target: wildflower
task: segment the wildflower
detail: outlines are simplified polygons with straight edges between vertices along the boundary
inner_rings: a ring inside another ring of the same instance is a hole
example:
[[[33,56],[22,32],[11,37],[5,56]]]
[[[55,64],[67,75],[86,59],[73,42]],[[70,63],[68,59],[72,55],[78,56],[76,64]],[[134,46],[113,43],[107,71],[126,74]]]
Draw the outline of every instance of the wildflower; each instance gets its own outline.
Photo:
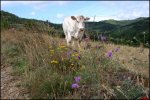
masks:
[[[109,51],[107,54],[109,58],[111,58],[113,54],[112,51]]]
[[[67,46],[61,45],[60,48],[65,48]]]
[[[106,41],[106,37],[101,35],[101,41]]]
[[[118,52],[120,48],[118,46],[115,50],[115,52]]]
[[[79,55],[78,57],[79,61],[81,58]]]
[[[51,63],[53,63],[57,64],[59,62],[55,60],[52,60]]]
[[[62,49],[67,50],[69,49],[66,47]]]
[[[49,48],[52,48],[52,46],[49,46]]]
[[[68,59],[69,58],[71,57],[71,52],[67,52]]]
[[[77,53],[75,54],[74,55],[74,56],[78,56],[80,54]]]
[[[74,78],[76,83],[79,83],[81,79],[81,76],[78,76]]]
[[[54,52],[54,50],[49,50],[52,52]]]
[[[59,47],[56,49],[61,50],[61,48]]]
[[[71,65],[73,66],[75,64],[72,63]]]
[[[76,56],[74,55],[76,54],[72,54],[72,57]]]
[[[79,88],[79,85],[76,83],[75,83],[70,86],[74,89]]]
[[[79,52],[77,50],[73,50],[75,52]]]

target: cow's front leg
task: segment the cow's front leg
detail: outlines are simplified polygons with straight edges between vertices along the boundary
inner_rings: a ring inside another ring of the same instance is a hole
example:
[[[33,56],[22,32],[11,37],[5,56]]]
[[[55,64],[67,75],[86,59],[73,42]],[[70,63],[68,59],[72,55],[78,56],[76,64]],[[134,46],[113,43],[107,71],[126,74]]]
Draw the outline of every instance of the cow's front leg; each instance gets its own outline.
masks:
[[[69,47],[71,43],[71,36],[68,34],[66,38],[67,44]]]

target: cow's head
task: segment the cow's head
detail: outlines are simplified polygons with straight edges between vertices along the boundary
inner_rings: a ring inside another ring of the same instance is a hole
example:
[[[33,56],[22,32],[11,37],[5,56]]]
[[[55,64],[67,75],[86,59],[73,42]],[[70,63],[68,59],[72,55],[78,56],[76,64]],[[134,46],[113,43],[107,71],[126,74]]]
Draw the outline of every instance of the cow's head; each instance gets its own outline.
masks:
[[[90,18],[82,16],[78,16],[74,17],[76,16],[71,16],[71,19],[75,21],[76,21],[76,27],[78,28],[78,32],[75,34],[77,38],[78,34],[79,33],[84,33],[85,29],[85,23],[84,22],[90,19]]]
[[[75,21],[76,21],[77,32],[75,34],[75,38],[77,39],[81,37],[82,37],[83,34],[85,30],[85,23],[84,22],[90,19],[90,18],[82,16],[78,16],[74,17],[76,16],[71,16],[71,19]]]

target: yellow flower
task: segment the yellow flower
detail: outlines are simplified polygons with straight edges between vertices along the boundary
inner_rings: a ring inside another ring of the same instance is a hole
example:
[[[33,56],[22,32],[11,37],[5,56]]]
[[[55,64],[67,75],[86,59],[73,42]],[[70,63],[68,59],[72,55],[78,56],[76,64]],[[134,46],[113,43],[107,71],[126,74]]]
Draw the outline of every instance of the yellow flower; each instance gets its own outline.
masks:
[[[50,50],[51,53],[54,54],[54,50]]]
[[[52,46],[49,46],[49,48],[52,48]]]
[[[72,63],[71,65],[73,66],[75,64]]]
[[[72,58],[73,57],[76,55],[72,54]]]
[[[76,53],[76,54],[73,55],[78,56],[80,55]]]
[[[51,63],[53,63],[57,64],[59,62],[55,60],[52,60]]]
[[[64,48],[66,50],[69,48]]]
[[[54,52],[54,50],[49,50],[52,52]]]
[[[61,50],[61,48],[59,47],[56,49]]]
[[[60,48],[65,48],[67,46],[61,45]]]

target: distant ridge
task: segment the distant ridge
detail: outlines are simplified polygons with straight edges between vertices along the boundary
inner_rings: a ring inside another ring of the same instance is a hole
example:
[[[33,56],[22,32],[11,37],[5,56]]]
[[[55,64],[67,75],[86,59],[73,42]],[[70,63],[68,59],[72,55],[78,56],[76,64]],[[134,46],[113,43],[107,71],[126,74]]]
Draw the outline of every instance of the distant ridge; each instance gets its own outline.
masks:
[[[147,43],[146,42],[150,43],[149,32],[149,17],[140,17],[132,20],[116,20],[112,19],[100,21],[98,22],[86,22],[86,29],[88,30],[87,34],[89,34],[92,39],[98,39],[97,36],[97,35],[104,34],[107,36],[111,37],[115,39],[122,39],[126,41],[132,41],[135,36],[137,40],[143,43],[143,42]],[[21,24],[26,25],[26,23],[30,24],[27,26],[36,26],[32,28],[40,30],[42,25],[44,29],[45,27],[46,29],[47,25],[55,29],[50,29],[56,32],[53,33],[57,33],[63,35],[62,25],[60,24],[56,24],[46,21],[38,20],[34,19],[30,19],[22,18],[19,17],[14,14],[12,14],[8,12],[1,10],[1,29],[2,27],[6,27],[10,24]],[[145,36],[145,42],[144,39],[144,34]]]

